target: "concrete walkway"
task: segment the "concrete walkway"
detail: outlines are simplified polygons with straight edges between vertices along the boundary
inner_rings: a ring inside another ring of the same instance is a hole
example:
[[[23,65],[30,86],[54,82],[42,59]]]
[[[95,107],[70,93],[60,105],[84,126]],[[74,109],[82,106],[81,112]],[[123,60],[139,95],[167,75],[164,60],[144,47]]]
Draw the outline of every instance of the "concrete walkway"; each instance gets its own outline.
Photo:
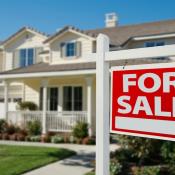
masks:
[[[0,141],[0,144],[13,145],[32,146],[40,146],[49,147],[64,148],[76,151],[77,153],[77,155],[73,156],[63,160],[56,162],[40,168],[24,174],[25,175],[70,175],[83,175],[92,170],[93,170],[93,163],[92,163],[95,159],[95,146],[84,145],[68,144],[57,144],[43,143],[25,142],[5,141]],[[115,144],[110,146],[110,150],[113,151],[117,149],[119,147]]]

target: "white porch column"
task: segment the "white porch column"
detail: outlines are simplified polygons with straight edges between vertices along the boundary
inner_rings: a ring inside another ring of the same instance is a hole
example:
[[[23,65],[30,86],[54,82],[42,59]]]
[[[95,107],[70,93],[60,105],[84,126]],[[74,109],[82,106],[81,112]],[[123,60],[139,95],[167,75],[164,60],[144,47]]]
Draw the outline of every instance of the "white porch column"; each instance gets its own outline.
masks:
[[[42,81],[43,93],[43,107],[42,105],[43,109],[43,114],[42,118],[43,116],[42,125],[42,133],[43,135],[47,134],[47,126],[46,128],[47,124],[46,126],[47,122],[46,124],[47,109],[47,94],[48,80],[44,80]]]
[[[7,120],[8,118],[8,90],[9,84],[6,79],[4,82],[4,116]]]
[[[59,89],[58,98],[59,96],[58,105],[58,111],[61,112],[63,111],[63,86],[60,86]]]
[[[87,116],[89,127],[89,136],[92,136],[92,81],[93,81],[92,77],[88,77],[86,78],[87,90]]]

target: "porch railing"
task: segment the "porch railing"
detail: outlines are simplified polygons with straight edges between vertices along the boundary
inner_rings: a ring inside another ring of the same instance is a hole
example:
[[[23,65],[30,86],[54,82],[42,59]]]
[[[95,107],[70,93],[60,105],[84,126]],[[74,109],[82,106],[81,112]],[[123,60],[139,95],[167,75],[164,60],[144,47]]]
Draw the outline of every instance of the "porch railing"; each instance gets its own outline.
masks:
[[[73,128],[78,121],[83,122],[87,122],[87,112],[85,111],[71,111],[65,112],[67,111],[62,112],[52,111],[48,111],[46,117],[46,126],[48,131],[59,132],[71,132]],[[27,123],[30,121],[40,121],[42,124],[43,118],[42,111],[11,111],[9,112],[8,113],[8,122],[19,126],[26,127]]]

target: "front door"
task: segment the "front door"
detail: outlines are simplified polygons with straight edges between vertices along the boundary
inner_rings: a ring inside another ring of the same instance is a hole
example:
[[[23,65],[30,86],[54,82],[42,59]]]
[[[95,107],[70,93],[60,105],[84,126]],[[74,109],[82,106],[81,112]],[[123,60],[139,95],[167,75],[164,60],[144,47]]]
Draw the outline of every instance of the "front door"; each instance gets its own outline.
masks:
[[[49,110],[52,111],[57,111],[58,109],[58,88],[49,88]]]

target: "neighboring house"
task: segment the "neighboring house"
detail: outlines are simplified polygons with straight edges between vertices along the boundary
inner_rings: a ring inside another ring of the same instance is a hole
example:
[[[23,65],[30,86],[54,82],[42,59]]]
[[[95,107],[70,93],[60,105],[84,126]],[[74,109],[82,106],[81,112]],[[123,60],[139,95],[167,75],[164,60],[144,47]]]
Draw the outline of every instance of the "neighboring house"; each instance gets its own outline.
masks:
[[[106,27],[102,29],[88,30],[84,31],[68,25],[50,37],[32,28],[26,27],[23,28],[3,42],[0,47],[0,69],[2,72],[0,75],[2,82],[0,85],[0,118],[8,117],[8,120],[15,122],[25,122],[29,120],[41,119],[46,115],[45,125],[47,125],[47,130],[52,131],[66,132],[71,130],[72,127],[78,120],[87,121],[91,127],[90,134],[95,134],[96,102],[96,66],[95,62],[91,61],[90,55],[96,52],[96,38],[99,33],[106,34],[110,39],[110,50],[132,49],[146,47],[151,47],[175,44],[175,20],[164,21],[125,26],[119,26],[117,23],[117,18],[115,14],[108,14],[106,17]],[[24,112],[16,110],[16,105],[18,101],[32,101],[38,105],[40,110],[36,112],[26,111]],[[139,64],[157,62],[166,62],[174,58],[157,58],[155,59],[146,59],[139,61],[134,60],[125,62],[112,61],[111,65]],[[44,129],[43,133],[47,132]]]

